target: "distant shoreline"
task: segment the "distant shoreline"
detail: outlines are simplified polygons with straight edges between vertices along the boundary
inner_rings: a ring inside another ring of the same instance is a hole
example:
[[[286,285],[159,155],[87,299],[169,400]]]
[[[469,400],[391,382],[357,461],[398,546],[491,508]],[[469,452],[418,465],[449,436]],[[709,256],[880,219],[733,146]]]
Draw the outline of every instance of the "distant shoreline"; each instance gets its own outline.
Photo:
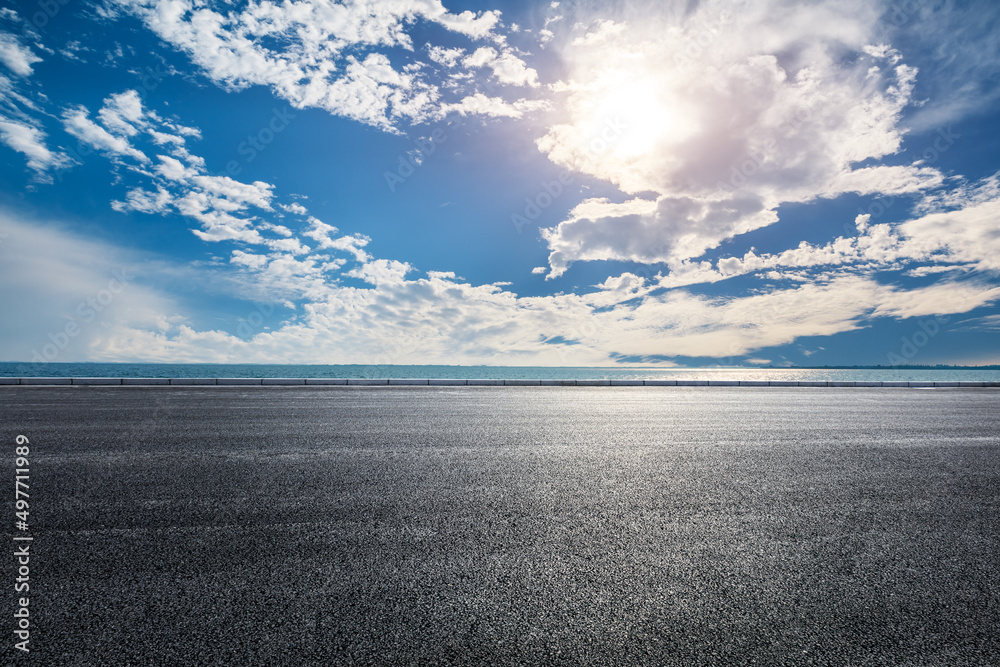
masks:
[[[617,367],[470,366],[420,365],[164,364],[94,363],[70,363],[44,364],[0,363],[0,379],[4,384],[19,383],[16,378],[104,378],[118,384],[129,384],[138,379],[156,379],[160,385],[169,380],[198,379],[212,384],[221,379],[240,384],[266,384],[291,379],[300,384],[307,378],[329,384],[335,381],[344,383],[348,380],[382,383],[428,384],[430,380],[451,383],[517,384],[524,383],[566,385],[616,382],[624,385],[678,383],[717,383],[722,386],[752,385],[797,386],[801,383],[818,383],[811,386],[850,386],[845,383],[864,383],[881,387],[883,383],[938,382],[1000,382],[1000,367],[952,367],[936,366],[892,367],[808,368],[711,367],[705,368]]]
[[[834,365],[812,366],[663,366],[651,365],[627,366],[539,366],[493,365],[421,364],[287,364],[256,362],[243,363],[201,362],[111,362],[89,361],[56,362],[8,361],[0,361],[0,366],[11,365],[52,366],[81,365],[130,366],[183,366],[206,367],[245,366],[257,367],[266,366],[371,368],[414,368],[427,367],[483,369],[518,369],[533,368],[572,369],[595,369],[625,371],[634,370],[657,370],[677,372],[695,370],[724,371],[728,370],[736,371],[779,370],[784,371],[807,370],[991,370],[1000,371],[1000,364],[986,365],[921,365],[917,364],[897,365]]]
[[[0,387],[25,386],[41,387],[66,386],[151,388],[156,387],[358,387],[487,387],[753,387],[890,388],[1000,388],[1000,381],[853,381],[733,380],[681,379],[675,380],[653,379],[644,380],[626,379],[534,379],[481,378],[461,379],[439,378],[210,378],[204,377],[168,378],[51,377],[0,377]]]

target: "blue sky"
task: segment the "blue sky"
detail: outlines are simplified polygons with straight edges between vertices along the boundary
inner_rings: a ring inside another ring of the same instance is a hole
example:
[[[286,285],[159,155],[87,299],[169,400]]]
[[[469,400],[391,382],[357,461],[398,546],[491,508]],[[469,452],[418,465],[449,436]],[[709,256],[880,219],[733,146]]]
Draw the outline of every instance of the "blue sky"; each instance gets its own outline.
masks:
[[[4,284],[0,358],[13,361],[107,361],[551,365],[745,365],[1000,364],[1000,106],[1000,8],[995,3],[906,0],[899,2],[442,2],[435,0],[236,2],[177,0],[40,0],[0,9],[0,278]]]

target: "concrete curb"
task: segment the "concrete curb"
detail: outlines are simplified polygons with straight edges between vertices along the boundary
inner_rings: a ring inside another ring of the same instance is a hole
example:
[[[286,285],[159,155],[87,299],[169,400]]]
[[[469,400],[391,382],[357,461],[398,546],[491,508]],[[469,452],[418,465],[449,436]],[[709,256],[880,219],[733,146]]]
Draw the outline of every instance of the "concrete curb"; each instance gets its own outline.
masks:
[[[605,386],[622,387],[645,386],[724,387],[835,387],[929,388],[999,388],[1000,382],[974,381],[816,381],[678,380],[538,379],[484,379],[346,378],[111,378],[89,377],[0,377],[0,385],[41,386],[308,386],[580,386]]]
[[[147,386],[170,385],[170,379],[168,378],[122,378],[122,384],[128,386]]]

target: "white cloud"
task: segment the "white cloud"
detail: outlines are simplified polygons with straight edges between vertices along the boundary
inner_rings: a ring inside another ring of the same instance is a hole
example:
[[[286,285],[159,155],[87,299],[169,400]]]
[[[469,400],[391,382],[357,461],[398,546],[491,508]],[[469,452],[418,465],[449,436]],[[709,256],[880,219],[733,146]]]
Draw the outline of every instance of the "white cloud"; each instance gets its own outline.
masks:
[[[393,260],[380,259],[367,262],[344,274],[347,276],[361,279],[376,286],[396,284],[402,284],[407,273],[414,270],[409,264]]]
[[[135,90],[129,90],[122,93],[110,96],[104,103],[98,114],[104,127],[113,132],[129,136],[133,136],[138,133],[137,125],[142,127],[147,124],[144,118],[145,114],[139,95]]]
[[[159,145],[183,145],[185,141],[184,137],[169,133],[161,132],[157,130],[150,129],[149,133],[154,142]]]
[[[490,65],[497,80],[504,84],[535,87],[540,86],[536,70],[527,66],[524,61],[508,50],[499,55]]]
[[[83,62],[83,58],[78,54],[91,51],[91,49],[84,47],[79,40],[71,40],[65,44],[63,48],[59,50],[60,55],[69,60]]]
[[[500,17],[500,13],[496,11],[485,11],[478,15],[470,11],[465,11],[457,15],[450,14],[446,12],[436,13],[433,19],[450,30],[475,38],[480,39],[490,36]],[[439,5],[439,3],[427,3]]]
[[[293,238],[283,238],[281,239],[269,239],[265,241],[265,244],[274,251],[288,253],[292,255],[301,255],[309,252],[310,248],[302,243],[299,239]]]
[[[909,111],[905,124],[916,130],[930,130],[946,126],[967,115],[995,108],[1000,90],[996,85],[1000,72],[1000,39],[995,28],[1000,16],[1000,6],[993,2],[894,2],[883,4],[884,13],[877,26],[884,41],[905,40],[907,56],[918,53],[923,56],[919,62],[923,103]]]
[[[500,38],[492,32],[500,20],[498,11],[449,13],[438,0],[404,0],[371,4],[360,0],[332,3],[321,0],[304,0],[287,4],[253,3],[240,10],[222,12],[183,0],[142,0],[120,3],[121,9],[134,13],[162,39],[188,54],[214,81],[233,89],[263,84],[297,108],[315,107],[390,131],[397,131],[397,121],[420,122],[440,116],[439,89],[421,71],[421,63],[412,62],[398,70],[379,49],[414,50],[406,27],[418,20],[433,22],[471,39]],[[534,70],[522,69],[510,57],[497,64],[497,77],[530,85]],[[432,61],[451,67],[458,55],[452,50],[437,48],[430,51]]]
[[[203,192],[191,191],[181,197],[173,199],[171,203],[179,213],[200,222],[203,228],[192,232],[203,240],[212,242],[225,241],[238,241],[250,244],[262,244],[266,241],[257,230],[253,228],[253,220],[248,217],[238,217],[230,212],[241,210],[241,206],[224,199],[210,196]]]
[[[967,312],[1000,299],[1000,287],[978,282],[945,282],[925,287],[896,293],[893,299],[879,304],[871,314],[876,317],[885,316],[901,319],[933,315],[959,313]]]
[[[162,331],[168,313],[177,313],[177,302],[153,286],[158,275],[169,272],[176,276],[189,275],[189,269],[166,265],[160,258],[84,237],[48,220],[29,219],[8,211],[0,211],[0,229],[7,234],[0,246],[0,282],[9,288],[4,298],[4,308],[9,315],[0,331],[0,354],[1,358],[29,361],[37,354],[39,360],[64,362],[93,359],[94,347],[111,332],[134,328],[155,333]]]
[[[280,208],[288,212],[304,216],[307,215],[308,211],[305,207],[300,204],[296,203],[285,205],[280,205]]]
[[[172,199],[172,195],[160,186],[156,192],[145,191],[140,188],[135,188],[129,191],[124,202],[120,201],[112,202],[112,208],[120,212],[126,212],[132,210],[147,213],[163,213],[169,210]]]
[[[900,236],[904,237],[902,252],[911,257],[926,257],[938,253],[943,261],[974,264],[979,271],[1000,271],[1000,197],[991,200],[976,202],[967,207],[953,211],[933,213],[900,224],[897,229]]]
[[[459,102],[443,105],[442,109],[446,113],[456,113],[463,116],[470,115],[480,115],[494,117],[503,117],[520,118],[526,113],[549,108],[549,103],[543,100],[518,100],[514,102],[508,102],[498,97],[488,97],[482,93],[476,93],[466,97]]]
[[[758,199],[749,195],[718,201],[704,200],[688,197],[661,197],[656,200],[633,199],[620,204],[601,199],[586,200],[571,211],[570,217],[556,227],[541,231],[550,248],[549,263],[551,270],[548,277],[561,276],[573,262],[592,260],[621,260],[647,263],[666,262],[677,263],[690,257],[697,257],[724,239],[774,223],[778,216]]]
[[[463,60],[463,65],[468,68],[489,67],[498,81],[505,84],[535,87],[539,86],[537,72],[528,66],[509,49],[499,53],[493,47],[481,47]]]
[[[570,69],[565,80],[552,89],[565,99],[565,121],[551,126],[536,144],[555,164],[614,183],[625,193],[643,196],[619,206],[584,202],[565,222],[543,232],[550,249],[550,276],[560,276],[572,262],[617,259],[679,265],[733,237],[776,222],[778,206],[848,193],[873,194],[919,193],[944,185],[944,177],[937,169],[918,163],[907,165],[857,164],[898,153],[902,141],[901,115],[911,99],[916,73],[888,46],[872,46],[872,24],[879,11],[861,2],[820,2],[803,5],[761,1],[735,13],[723,3],[701,3],[692,13],[671,15],[668,9],[647,14],[642,3],[609,20],[578,22],[582,34],[561,49]]]
[[[583,46],[587,47],[592,46],[606,42],[619,36],[625,30],[626,25],[622,23],[617,23],[612,20],[604,20],[598,22],[595,28],[589,32],[572,40],[572,46],[576,47]]]
[[[249,184],[240,182],[227,176],[198,175],[191,178],[191,181],[205,192],[243,207],[247,205],[258,207],[270,211],[273,185],[260,181],[256,181]]]
[[[906,275],[913,277],[921,277],[931,275],[954,272],[958,274],[965,273],[975,269],[975,265],[971,264],[961,265],[949,264],[947,265],[930,265],[917,267],[906,272]]]
[[[709,298],[675,290],[659,296],[635,298],[634,282],[627,278],[602,294],[620,291],[618,301],[574,295],[521,298],[497,285],[476,286],[456,280],[453,274],[431,272],[425,277],[406,281],[402,276],[404,264],[376,261],[361,271],[373,286],[365,289],[313,283],[312,300],[303,307],[304,316],[245,341],[219,331],[197,331],[189,327],[171,334],[134,328],[110,331],[96,357],[105,359],[139,357],[180,361],[222,361],[304,363],[496,363],[498,357],[511,364],[550,365],[601,365],[623,355],[640,359],[676,355],[722,358],[789,343],[801,337],[830,335],[863,327],[879,316],[896,318],[965,312],[1000,299],[1000,288],[971,283],[949,283],[908,291],[855,276],[838,276],[823,284],[810,284],[741,297]],[[301,284],[313,281],[314,265],[282,258],[285,268],[259,277]],[[262,260],[235,254],[233,262],[271,272],[278,260],[264,264]]]
[[[465,53],[464,49],[460,48],[448,48],[437,46],[433,46],[429,48],[428,55],[432,61],[450,68],[455,66],[459,60]]]
[[[266,256],[249,253],[235,249],[232,253],[230,261],[233,264],[239,265],[253,269],[261,269],[267,265],[268,259]]]
[[[4,119],[0,116],[0,140],[12,149],[25,155],[28,159],[27,166],[37,172],[43,172],[50,169],[68,166],[71,162],[70,158],[63,153],[50,150],[45,143],[45,134],[36,128],[13,120]]]
[[[32,65],[42,60],[39,56],[35,55],[29,47],[23,45],[17,36],[4,32],[0,32],[0,61],[10,70],[19,76],[25,77],[31,75],[33,71]]]
[[[463,59],[463,66],[471,68],[476,68],[488,65],[495,61],[498,56],[497,51],[491,47],[480,47],[475,52]]]
[[[196,222],[194,233],[207,242],[240,242],[221,251],[238,290],[297,301],[295,317],[246,339],[190,325],[177,305],[149,296],[160,315],[150,316],[147,303],[129,301],[87,340],[87,358],[114,360],[451,363],[606,364],[624,355],[641,359],[683,355],[721,358],[868,326],[879,318],[909,318],[965,312],[1000,301],[1000,288],[969,273],[1000,270],[998,179],[970,185],[922,163],[884,165],[878,159],[900,150],[901,115],[909,102],[915,73],[890,46],[872,42],[866,22],[874,12],[861,3],[817,3],[807,6],[753,2],[743,14],[709,22],[715,2],[698,3],[690,23],[637,22],[635,15],[580,26],[566,81],[549,91],[566,101],[564,121],[547,129],[537,145],[555,162],[618,185],[625,194],[614,200],[594,197],[578,204],[562,223],[544,232],[552,277],[576,262],[612,259],[669,265],[669,274],[646,278],[641,270],[607,278],[587,293],[520,297],[504,283],[475,285],[446,272],[420,273],[407,262],[373,258],[371,238],[339,230],[313,217],[299,230],[305,206],[279,203],[271,184],[209,175],[203,159],[189,152],[186,141],[201,134],[145,109],[136,90],[110,96],[95,114],[80,106],[64,112],[66,131],[109,154],[138,180],[113,207],[124,213],[181,214]],[[253,3],[224,16],[200,4],[148,0],[136,11],[226,86],[267,85],[283,96],[390,129],[400,122],[451,113],[517,118],[548,106],[545,100],[509,101],[477,92],[446,100],[423,76],[421,62],[398,67],[383,53],[364,53],[369,48],[413,50],[407,26],[418,17],[477,38],[495,37],[498,13],[448,15],[437,0],[379,3],[365,15],[361,3]],[[801,202],[848,193],[925,195],[912,219],[889,223],[861,214],[845,237],[771,253],[748,252],[710,262],[697,259],[722,242],[773,223],[782,202]],[[479,50],[427,48],[431,61],[445,67],[487,67],[501,83],[534,86],[538,76],[497,39]],[[716,297],[694,294],[679,287],[750,273],[799,283]],[[2,120],[0,138],[44,169],[55,163],[40,131],[19,121]],[[907,272],[929,285],[912,290],[874,279],[874,272],[886,268]],[[51,285],[52,293],[80,274],[93,284],[94,272],[72,270]],[[131,144],[142,137],[160,146],[151,161]],[[109,257],[123,254],[113,248],[86,246]],[[362,280],[345,287],[339,276]]]
[[[318,243],[317,249],[331,249],[351,253],[358,262],[362,263],[370,261],[370,256],[363,249],[370,241],[369,237],[359,234],[337,237],[338,229],[314,217],[309,220],[310,226],[302,235],[312,239]]]
[[[857,215],[853,224],[859,233],[855,236],[841,236],[821,246],[802,241],[797,247],[776,253],[756,253],[752,250],[739,257],[722,257],[716,263],[679,261],[672,264],[669,275],[656,281],[663,287],[675,287],[703,282],[713,282],[749,273],[850,265],[865,270],[882,270],[917,263],[933,263],[910,269],[908,275],[915,277],[952,272],[1000,272],[1000,191],[996,174],[972,186],[962,185],[954,190],[941,193],[924,202],[924,207],[938,210],[898,223],[871,224],[871,214]],[[559,242],[568,244],[566,250],[556,245],[556,252],[564,253],[549,260],[553,270],[563,267],[581,251],[572,245],[574,229],[560,231]],[[616,211],[606,220],[583,219],[561,224],[607,225],[611,227],[618,221],[628,222],[629,218]],[[615,258],[648,261],[645,254],[657,246],[639,247],[636,254]],[[585,229],[584,234],[595,235],[591,229]],[[959,209],[949,207],[960,203]]]
[[[160,155],[157,157],[160,163],[155,169],[156,172],[168,180],[184,182],[189,181],[198,174],[198,170],[192,167],[186,165],[180,161],[172,157]]]
[[[365,262],[369,261],[371,257],[363,248],[370,243],[370,238],[361,234],[354,234],[330,239],[319,247],[351,253],[357,262]]]
[[[90,120],[86,108],[81,106],[67,109],[63,116],[63,124],[67,132],[81,141],[99,150],[108,152],[115,155],[130,157],[142,163],[150,161],[143,153],[131,146],[125,138],[113,135],[104,128]]]
[[[132,187],[123,200],[111,202],[112,209],[122,213],[166,214],[175,212],[199,222],[202,228],[191,231],[200,238],[210,242],[233,241],[254,245],[264,245],[276,251],[298,254],[308,252],[308,246],[293,238],[287,228],[259,219],[260,212],[272,212],[273,185],[260,181],[244,183],[227,176],[207,175],[204,159],[191,153],[186,146],[187,138],[200,138],[200,131],[162,118],[155,111],[144,109],[137,91],[129,90],[105,99],[97,115],[103,126],[91,120],[87,109],[82,106],[67,109],[62,119],[69,134],[117,158],[131,158],[139,164],[121,163],[137,177],[149,179],[151,187]],[[159,155],[151,169],[146,167],[150,159],[131,145],[126,137],[138,136],[140,130],[146,132],[156,144],[169,147],[173,155]],[[306,210],[299,205],[293,204],[287,210]],[[267,238],[262,232],[274,234],[281,238]]]
[[[1000,331],[1000,314],[994,314],[968,320],[964,320],[956,323],[952,330],[955,331]]]
[[[824,190],[816,193],[824,197],[833,197],[845,193],[895,195],[924,192],[941,186],[944,182],[944,176],[935,168],[914,166],[877,166],[845,171],[833,178]]]

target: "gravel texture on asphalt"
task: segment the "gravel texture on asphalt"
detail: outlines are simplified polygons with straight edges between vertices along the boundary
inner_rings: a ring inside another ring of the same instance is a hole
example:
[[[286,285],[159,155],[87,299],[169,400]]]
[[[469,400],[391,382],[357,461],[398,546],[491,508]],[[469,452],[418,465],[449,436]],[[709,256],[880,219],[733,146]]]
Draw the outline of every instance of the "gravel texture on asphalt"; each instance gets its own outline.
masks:
[[[31,665],[325,665],[360,664],[771,665],[998,665],[1000,653],[1000,391],[988,389],[908,389],[520,387],[230,387],[200,388],[3,387],[0,391],[3,437],[8,444],[8,479],[13,478],[15,434],[31,440]],[[8,560],[8,611],[13,607],[14,565]],[[23,661],[8,630],[7,656]]]

